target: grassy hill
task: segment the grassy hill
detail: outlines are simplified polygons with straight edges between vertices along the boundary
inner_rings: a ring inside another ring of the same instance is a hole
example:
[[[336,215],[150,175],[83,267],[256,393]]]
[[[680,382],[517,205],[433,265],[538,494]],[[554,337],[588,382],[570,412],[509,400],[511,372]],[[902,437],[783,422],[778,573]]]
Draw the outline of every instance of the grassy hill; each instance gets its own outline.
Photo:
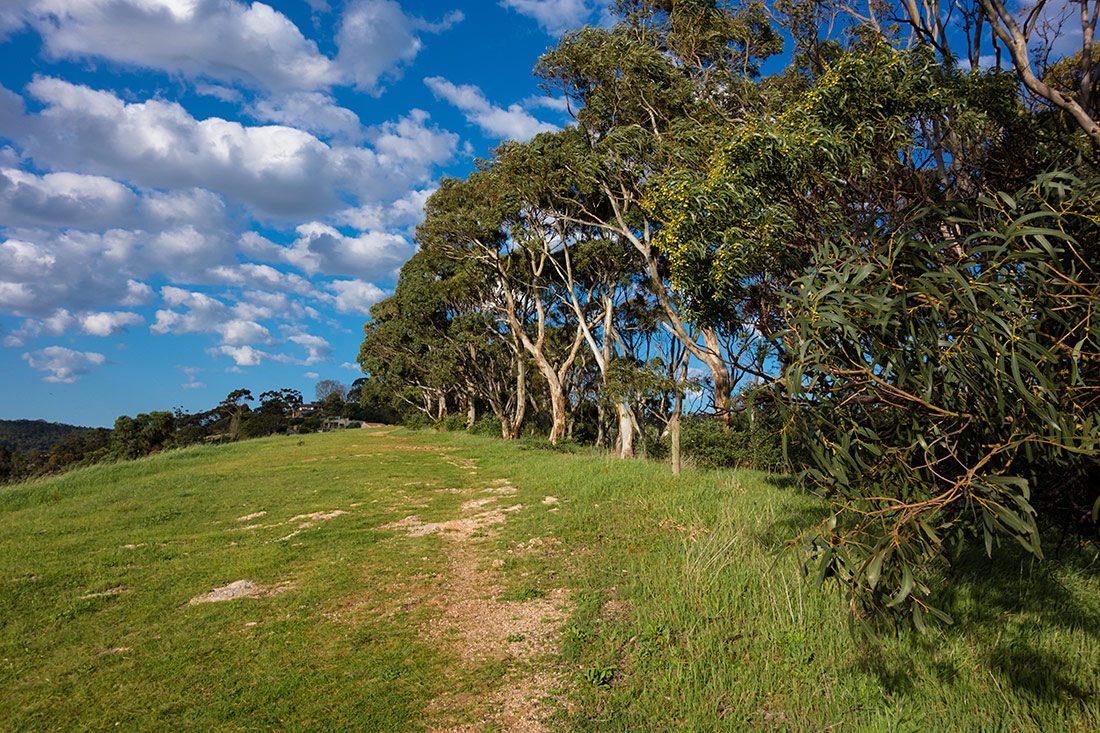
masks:
[[[950,595],[939,598],[958,623],[923,637],[903,629],[874,644],[853,642],[837,595],[807,586],[785,541],[828,511],[780,478],[741,472],[689,472],[675,479],[661,465],[543,451],[465,435],[362,430],[193,448],[123,464],[97,466],[0,491],[0,727],[6,730],[412,730],[456,727],[467,730],[1100,730],[1100,592],[1094,552],[1068,541],[1043,564],[995,564],[981,557],[962,557]]]

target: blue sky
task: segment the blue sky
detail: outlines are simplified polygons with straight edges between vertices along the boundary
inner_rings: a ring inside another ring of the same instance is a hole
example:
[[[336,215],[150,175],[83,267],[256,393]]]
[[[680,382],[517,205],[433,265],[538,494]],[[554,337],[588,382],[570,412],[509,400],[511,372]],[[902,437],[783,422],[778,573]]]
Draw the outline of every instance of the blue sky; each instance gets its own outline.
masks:
[[[350,382],[361,375],[354,363],[368,308],[391,291],[399,267],[413,253],[412,235],[424,202],[441,175],[464,175],[503,138],[523,139],[569,122],[563,103],[540,92],[530,69],[564,29],[606,20],[599,0],[504,0],[500,2],[359,0],[345,3],[310,0],[251,4],[234,0],[0,0],[0,381],[3,385],[0,418],[36,418],[109,427],[118,415],[179,407],[192,411],[213,406],[233,389],[298,388],[310,399],[319,378]]]

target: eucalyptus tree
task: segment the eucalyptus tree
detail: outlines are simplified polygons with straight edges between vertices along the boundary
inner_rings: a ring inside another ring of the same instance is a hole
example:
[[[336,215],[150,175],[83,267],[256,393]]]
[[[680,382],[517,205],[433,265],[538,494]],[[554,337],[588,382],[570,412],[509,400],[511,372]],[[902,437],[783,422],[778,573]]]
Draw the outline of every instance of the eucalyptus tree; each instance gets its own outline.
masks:
[[[577,224],[593,227],[632,246],[638,255],[641,269],[661,308],[670,331],[713,375],[716,409],[727,416],[731,383],[714,328],[703,329],[701,346],[693,336],[665,272],[665,262],[654,238],[658,226],[643,206],[646,188],[655,176],[677,161],[699,158],[707,150],[714,127],[734,121],[756,91],[751,81],[763,59],[779,50],[782,43],[767,23],[762,6],[756,3],[734,6],[708,0],[680,3],[638,1],[615,3],[623,22],[609,30],[588,27],[568,34],[540,60],[536,70],[546,88],[560,92],[574,105],[576,124],[556,138],[557,154],[573,173],[572,185],[555,190],[560,210]]]
[[[557,237],[552,219],[545,212],[526,205],[501,163],[514,153],[518,144],[510,143],[499,148],[494,158],[464,180],[446,179],[426,204],[425,219],[417,230],[417,241],[425,252],[481,268],[482,276],[491,282],[491,297],[484,302],[506,324],[515,342],[529,354],[546,383],[549,394],[551,426],[549,440],[556,444],[564,435],[569,418],[564,383],[583,343],[583,333],[562,306],[560,289],[551,260]]]
[[[387,388],[395,408],[414,409],[431,419],[441,419],[447,415],[448,396],[460,382],[456,355],[447,340],[449,320],[435,270],[424,253],[417,253],[403,266],[394,295],[371,307],[372,320],[363,326],[365,335],[357,361],[373,381]]]
[[[509,144],[500,149],[494,165],[507,179],[529,221],[524,233],[533,247],[540,247],[553,273],[563,306],[570,310],[588,348],[592,361],[598,369],[605,399],[611,398],[609,371],[613,358],[634,358],[621,335],[622,324],[631,315],[621,307],[638,293],[642,262],[635,249],[620,236],[581,222],[570,206],[580,195],[577,177],[558,140],[571,132],[542,133],[527,144]],[[634,453],[634,436],[640,429],[637,417],[630,403],[625,397],[612,399],[618,427],[618,449],[621,457],[632,457]],[[602,438],[604,402],[602,398],[597,403]]]
[[[981,170],[984,185],[1019,185],[1023,171],[1014,168],[1020,137],[1030,123],[1020,119],[1012,78],[1002,72],[970,73],[942,65],[926,47],[907,52],[878,44],[840,56],[809,90],[777,116],[759,117],[728,129],[703,168],[684,166],[668,171],[651,187],[648,203],[662,226],[656,238],[670,256],[673,280],[682,290],[691,310],[704,322],[741,321],[775,344],[786,326],[779,294],[810,263],[815,246],[839,237],[860,248],[860,233],[872,227],[928,227],[941,235],[948,222],[922,213],[970,190],[940,165],[927,133],[933,122],[940,131],[950,130],[958,139],[957,159],[969,161],[966,178]]]

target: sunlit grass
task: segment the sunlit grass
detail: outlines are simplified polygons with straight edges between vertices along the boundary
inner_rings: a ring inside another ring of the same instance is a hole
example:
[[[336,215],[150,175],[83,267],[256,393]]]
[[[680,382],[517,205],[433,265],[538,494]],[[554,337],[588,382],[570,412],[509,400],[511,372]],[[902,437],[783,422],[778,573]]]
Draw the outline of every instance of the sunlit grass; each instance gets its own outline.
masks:
[[[254,729],[409,730],[431,724],[424,707],[445,689],[484,690],[506,674],[498,663],[471,667],[417,633],[433,610],[401,603],[401,582],[447,571],[439,536],[403,537],[376,528],[414,511],[424,522],[453,517],[463,497],[430,487],[469,487],[505,477],[518,489],[515,511],[486,547],[503,572],[504,598],[520,602],[567,588],[574,608],[561,633],[562,690],[573,702],[553,722],[576,730],[1100,730],[1100,585],[1092,552],[1069,541],[1044,564],[964,556],[944,604],[958,623],[923,637],[903,628],[873,645],[852,640],[837,595],[807,585],[785,541],[822,517],[826,509],[783,479],[750,472],[688,472],[675,478],[660,464],[548,452],[462,434],[398,433],[398,440],[446,447],[449,455],[477,459],[477,475],[430,452],[395,449],[396,440],[350,431],[186,450],[0,490],[0,729],[9,730],[137,729],[142,730],[250,730]],[[190,605],[188,599],[242,578],[280,593],[228,602]],[[347,512],[302,529],[290,517],[337,510]]]

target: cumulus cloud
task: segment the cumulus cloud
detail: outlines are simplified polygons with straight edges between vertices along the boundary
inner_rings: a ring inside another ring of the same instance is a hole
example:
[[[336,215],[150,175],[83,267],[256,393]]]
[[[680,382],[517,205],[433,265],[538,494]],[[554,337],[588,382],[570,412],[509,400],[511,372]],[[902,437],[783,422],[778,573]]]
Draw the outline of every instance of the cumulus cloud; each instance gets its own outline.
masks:
[[[233,360],[236,367],[253,366],[258,366],[265,361],[295,364],[307,366],[330,358],[332,351],[330,344],[323,338],[304,333],[298,333],[287,339],[306,348],[308,355],[303,359],[286,354],[258,349],[250,345],[239,345],[225,344],[209,350],[208,353],[228,356]]]
[[[407,117],[381,126],[373,134],[373,148],[342,144],[329,145],[308,132],[283,125],[247,126],[217,117],[198,120],[177,103],[155,100],[129,104],[114,94],[50,77],[37,77],[27,89],[45,108],[30,118],[34,129],[22,138],[28,152],[42,165],[127,181],[141,187],[161,189],[200,188],[236,198],[267,217],[288,218],[328,214],[342,207],[345,196],[381,199],[399,197],[416,184],[431,180],[434,166],[450,160],[457,148],[458,136],[430,125],[427,113],[414,109]]]
[[[254,232],[249,232],[241,237],[241,250],[253,258],[290,264],[308,275],[354,275],[367,280],[379,280],[390,276],[415,252],[414,247],[403,236],[382,232],[368,232],[355,236],[347,236],[334,227],[320,222],[312,222],[296,227],[297,239],[288,246],[278,245]]]
[[[437,190],[433,187],[411,191],[396,201],[386,204],[375,202],[366,203],[354,208],[346,209],[338,214],[336,218],[341,223],[362,231],[413,227],[423,220],[425,202]]]
[[[541,95],[527,97],[524,101],[524,105],[528,107],[540,107],[552,110],[556,112],[565,113],[569,113],[569,100],[564,97],[554,97]]]
[[[25,116],[25,102],[21,96],[1,85],[0,86],[0,135],[5,135],[13,138],[26,132],[29,125]]]
[[[195,91],[200,95],[213,97],[227,103],[241,104],[244,100],[244,96],[241,92],[234,88],[216,84],[200,83],[195,84]]]
[[[39,225],[47,221],[58,226],[79,226],[90,229],[104,228],[135,220],[138,198],[134,191],[110,178],[69,173],[52,173],[40,176],[11,168],[0,168],[0,220],[9,225]]]
[[[242,287],[247,287],[304,294],[310,292],[312,288],[308,280],[296,274],[283,272],[267,265],[247,263],[228,266],[221,266],[210,269],[207,274],[215,281]]]
[[[271,355],[247,345],[238,347],[227,345],[223,345],[217,349],[217,351],[231,357],[237,366],[258,366],[265,358],[269,358]]]
[[[94,352],[81,352],[58,346],[50,346],[43,349],[23,354],[22,357],[32,369],[49,373],[42,381],[58,383],[74,383],[82,376],[87,374],[92,366],[97,366],[107,363],[105,355]]]
[[[539,121],[519,104],[512,104],[506,109],[493,105],[488,101],[479,87],[472,85],[456,85],[442,77],[429,77],[424,80],[435,96],[445,100],[461,110],[468,121],[478,126],[487,136],[499,138],[526,141],[541,132],[558,130],[557,126]]]
[[[275,89],[320,88],[340,80],[340,72],[286,16],[261,2],[247,4],[228,0],[194,0],[186,3],[169,0],[116,0],[112,2],[84,2],[73,0],[42,0],[30,3],[29,20],[42,36],[46,53],[55,58],[104,58],[124,64]]]
[[[329,284],[330,291],[334,293],[333,304],[338,311],[363,315],[369,315],[370,306],[385,298],[387,293],[371,283],[358,280],[337,280]]]
[[[24,346],[28,340],[44,333],[59,336],[71,330],[76,330],[89,335],[104,337],[108,337],[125,330],[129,326],[141,325],[146,321],[137,313],[120,311],[110,312],[93,312],[73,313],[61,307],[48,317],[41,319],[26,319],[20,327],[4,338],[3,344],[9,347]]]
[[[330,95],[319,92],[297,92],[256,101],[247,110],[250,116],[259,121],[276,123],[302,129],[322,137],[337,136],[353,140],[362,138],[363,130],[359,117],[351,110],[338,105]]]
[[[267,343],[271,335],[268,329],[255,321],[242,317],[222,301],[200,292],[190,291],[180,288],[167,286],[161,289],[161,297],[170,308],[156,310],[154,323],[150,327],[151,332],[158,335],[188,333],[215,333],[220,336],[223,344],[234,346],[260,342]]]
[[[300,333],[295,335],[290,336],[288,340],[304,347],[308,353],[308,357],[301,363],[308,365],[321,361],[325,361],[331,357],[332,349],[328,341],[320,337],[304,333]]]
[[[103,176],[61,172],[39,175],[11,167],[0,167],[0,222],[9,227],[73,228],[91,231],[125,228],[157,231],[177,226],[192,226],[197,222],[207,229],[220,228],[227,223],[224,201],[211,191],[196,188],[167,191],[137,191],[111,178]]]
[[[593,14],[605,4],[591,0],[501,0],[500,5],[533,19],[548,33],[556,36],[570,29],[579,27],[592,18]]]
[[[336,60],[343,73],[346,81],[363,90],[377,93],[380,79],[386,76],[399,76],[401,66],[411,61],[422,49],[419,32],[442,33],[465,18],[460,11],[453,11],[436,24],[405,15],[398,3],[392,0],[362,0],[348,4],[335,39],[340,50]]]
[[[188,226],[154,233],[137,230],[113,229],[101,233],[72,230],[53,232],[37,229],[15,229],[8,239],[0,240],[0,308],[26,316],[41,316],[61,307],[77,310],[101,309],[110,305],[136,306],[149,302],[151,291],[143,280],[154,273],[163,273],[171,279],[188,278],[226,261],[234,255],[222,232],[202,232]]]
[[[345,7],[335,38],[339,53],[327,57],[287,16],[265,3],[230,0],[30,0],[23,8],[0,9],[0,34],[29,22],[42,36],[46,54],[53,59],[103,58],[118,63],[220,82],[214,85],[204,81],[200,94],[234,83],[274,91],[318,91],[339,84],[351,84],[375,93],[382,78],[398,75],[401,66],[414,58],[422,48],[421,34],[443,32],[462,20],[462,14],[454,11],[435,24],[406,14],[395,0],[360,0]]]
[[[146,305],[152,302],[154,298],[154,294],[152,289],[148,284],[132,279],[128,279],[126,285],[126,293],[119,303],[125,306],[133,306]]]

